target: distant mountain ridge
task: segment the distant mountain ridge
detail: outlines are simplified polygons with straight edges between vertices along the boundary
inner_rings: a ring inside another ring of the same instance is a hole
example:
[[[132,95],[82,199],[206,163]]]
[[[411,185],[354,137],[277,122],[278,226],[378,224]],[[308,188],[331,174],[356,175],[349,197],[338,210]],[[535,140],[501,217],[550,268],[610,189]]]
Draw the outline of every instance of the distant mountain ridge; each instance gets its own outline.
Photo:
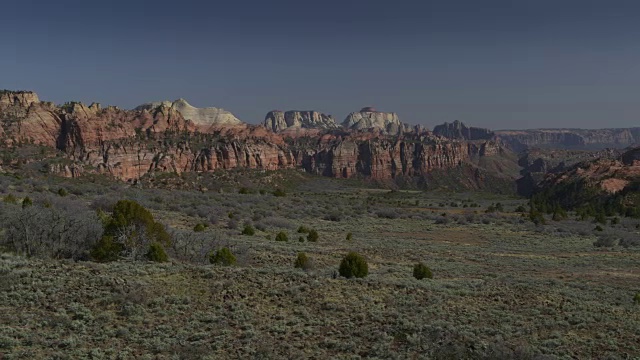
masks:
[[[496,136],[500,138],[511,148],[515,151],[521,151],[532,147],[570,149],[579,150],[598,150],[606,148],[623,148],[635,145],[640,145],[640,127],[635,127],[631,128],[589,129],[542,129],[520,130],[501,130],[495,131]]]
[[[439,184],[448,188],[457,184],[463,188],[476,189],[503,183],[508,185],[496,187],[500,191],[506,191],[513,180],[512,164],[514,159],[499,141],[470,142],[439,137],[421,128],[412,128],[400,122],[396,114],[380,112],[367,108],[348,116],[345,122],[350,128],[339,127],[331,117],[317,112],[272,112],[265,123],[290,128],[316,127],[315,132],[289,137],[286,132],[276,133],[262,125],[248,125],[218,108],[196,109],[183,100],[145,104],[133,110],[124,110],[111,106],[104,108],[98,104],[86,105],[74,101],[59,106],[40,101],[35,93],[3,92],[0,96],[0,141],[7,152],[1,160],[3,169],[16,168],[30,162],[41,162],[41,171],[71,177],[89,173],[107,174],[122,180],[134,182],[143,178],[151,179],[161,173],[206,172],[237,168],[269,170],[300,169],[312,174],[341,178],[359,178],[425,188]],[[58,150],[53,158],[47,158],[47,151],[16,161],[11,149],[36,145]]]

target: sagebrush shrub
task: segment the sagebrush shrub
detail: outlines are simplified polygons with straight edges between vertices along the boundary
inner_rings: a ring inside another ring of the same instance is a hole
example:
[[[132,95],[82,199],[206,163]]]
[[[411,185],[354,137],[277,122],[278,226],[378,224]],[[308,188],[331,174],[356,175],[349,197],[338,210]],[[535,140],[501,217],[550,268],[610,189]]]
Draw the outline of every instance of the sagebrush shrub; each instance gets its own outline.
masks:
[[[201,223],[199,223],[194,226],[194,232],[201,232],[205,231],[205,225]]]
[[[634,300],[634,303],[640,305],[640,292],[639,292],[637,293],[636,293],[633,300]]]
[[[612,236],[601,236],[592,244],[596,247],[613,247],[617,245],[618,241],[618,239]]]
[[[236,258],[228,247],[224,247],[214,252],[215,251],[211,251],[209,255],[209,262],[212,264],[226,266],[231,266],[236,264]]]
[[[347,241],[351,241],[353,237],[353,235],[350,231],[348,234],[347,232],[346,239]]]
[[[418,263],[414,265],[413,271],[413,275],[416,279],[420,280],[426,278],[431,279],[433,276],[431,271],[425,264],[421,263]]]
[[[362,256],[354,252],[349,252],[343,259],[340,265],[339,270],[340,275],[347,278],[355,277],[358,278],[365,278],[368,274],[368,265],[366,259]]]
[[[17,204],[17,199],[14,195],[10,194],[7,194],[3,199],[4,202],[10,204]]]

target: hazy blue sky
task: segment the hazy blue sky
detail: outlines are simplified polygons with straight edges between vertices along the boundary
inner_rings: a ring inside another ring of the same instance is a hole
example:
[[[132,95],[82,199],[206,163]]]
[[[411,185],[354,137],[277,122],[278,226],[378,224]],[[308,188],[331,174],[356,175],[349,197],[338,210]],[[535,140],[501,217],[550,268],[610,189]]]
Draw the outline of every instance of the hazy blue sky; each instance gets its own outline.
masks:
[[[4,3],[0,15],[0,88],[34,90],[44,99],[59,103],[71,100],[116,105],[127,109],[148,101],[184,98],[196,107],[213,106],[226,108],[248,123],[258,123],[270,109],[309,109],[331,114],[341,121],[350,112],[372,104],[382,111],[395,111],[405,122],[430,126],[457,119],[472,125],[494,128],[571,127],[617,127],[640,126],[640,1],[600,0],[551,0],[333,1],[244,1],[240,0],[212,1],[120,1],[23,0]]]

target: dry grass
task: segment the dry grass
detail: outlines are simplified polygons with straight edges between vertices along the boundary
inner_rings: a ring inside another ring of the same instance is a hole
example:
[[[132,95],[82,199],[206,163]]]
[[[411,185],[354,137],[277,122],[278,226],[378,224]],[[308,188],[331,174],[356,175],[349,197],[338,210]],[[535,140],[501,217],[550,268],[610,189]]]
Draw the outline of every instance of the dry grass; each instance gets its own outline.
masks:
[[[0,358],[7,359],[90,359],[204,359],[247,358],[283,359],[322,358],[410,358],[441,359],[474,358],[498,359],[571,358],[640,358],[640,307],[632,302],[638,290],[640,252],[633,248],[598,249],[593,246],[595,236],[553,232],[558,223],[543,229],[507,221],[516,214],[501,215],[488,222],[436,224],[434,220],[412,214],[449,211],[469,213],[479,209],[443,208],[428,205],[452,198],[451,194],[409,193],[331,189],[330,193],[291,193],[282,199],[264,195],[206,194],[203,203],[213,204],[222,220],[202,233],[211,248],[225,245],[242,254],[239,266],[226,268],[176,261],[166,264],[121,261],[108,264],[27,259],[8,254],[0,254]],[[321,237],[317,243],[299,242],[295,230],[272,227],[253,236],[241,236],[239,230],[229,230],[222,221],[229,210],[238,214],[240,225],[262,208],[268,216],[287,218],[288,222],[317,229]],[[368,258],[370,274],[364,279],[332,278],[343,255],[352,250]],[[162,207],[173,201],[159,201],[155,216],[186,231],[201,219]],[[421,260],[433,270],[434,279],[418,281],[412,277],[412,266]],[[304,252],[314,261],[314,269],[307,272],[292,267],[298,252]],[[290,242],[278,242],[265,238],[281,230],[288,230]],[[392,209],[398,213],[397,219],[377,217],[377,208]],[[324,220],[324,214],[342,208],[341,221]],[[523,201],[502,198],[509,209]],[[496,198],[473,198],[485,207]],[[349,231],[353,234],[353,241],[344,240]]]

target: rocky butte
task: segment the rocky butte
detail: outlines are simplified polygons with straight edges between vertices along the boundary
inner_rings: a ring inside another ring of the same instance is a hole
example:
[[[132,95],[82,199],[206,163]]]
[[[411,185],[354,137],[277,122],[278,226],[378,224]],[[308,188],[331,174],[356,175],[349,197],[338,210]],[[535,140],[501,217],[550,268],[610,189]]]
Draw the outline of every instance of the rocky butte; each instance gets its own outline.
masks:
[[[327,115],[316,111],[288,111],[272,110],[265,117],[263,124],[264,127],[274,132],[281,132],[294,129],[312,129],[327,130],[338,129],[339,127],[335,120],[331,115]]]
[[[347,129],[354,130],[376,130],[386,134],[399,134],[412,129],[406,124],[402,123],[396,113],[384,112],[380,112],[372,107],[366,107],[357,112],[350,113],[343,122],[342,126]]]
[[[206,108],[197,108],[192,106],[185,99],[179,99],[172,102],[168,101],[156,102],[149,103],[138,106],[135,110],[152,110],[162,106],[170,108],[180,113],[186,120],[190,120],[197,126],[205,129],[213,126],[222,125],[239,125],[243,122],[240,120],[231,113],[221,108],[210,107]]]
[[[419,128],[413,129],[401,122],[395,113],[381,113],[369,108],[348,116],[341,129],[330,116],[313,111],[270,112],[261,126],[244,124],[230,113],[217,108],[197,109],[183,101],[150,103],[131,110],[72,102],[57,106],[51,103],[41,102],[35,93],[3,91],[0,100],[0,139],[7,150],[23,146],[40,145],[58,149],[58,160],[40,159],[45,170],[55,174],[72,177],[88,173],[103,173],[128,182],[166,172],[208,172],[220,169],[247,168],[271,170],[297,168],[319,175],[346,178],[357,177],[381,181],[399,181],[427,186],[432,176],[439,170],[465,169],[465,182],[470,187],[483,187],[485,181],[495,175],[505,177],[510,175],[489,173],[480,166],[502,156],[506,151],[498,141],[473,142],[442,138]],[[291,128],[309,128],[317,131],[291,138],[285,132]]]
[[[449,123],[445,122],[444,124],[435,126],[433,132],[436,136],[437,135],[452,139],[469,140],[488,140],[494,137],[494,133],[488,129],[475,127],[468,127],[463,123],[457,120],[453,121],[455,122]]]

